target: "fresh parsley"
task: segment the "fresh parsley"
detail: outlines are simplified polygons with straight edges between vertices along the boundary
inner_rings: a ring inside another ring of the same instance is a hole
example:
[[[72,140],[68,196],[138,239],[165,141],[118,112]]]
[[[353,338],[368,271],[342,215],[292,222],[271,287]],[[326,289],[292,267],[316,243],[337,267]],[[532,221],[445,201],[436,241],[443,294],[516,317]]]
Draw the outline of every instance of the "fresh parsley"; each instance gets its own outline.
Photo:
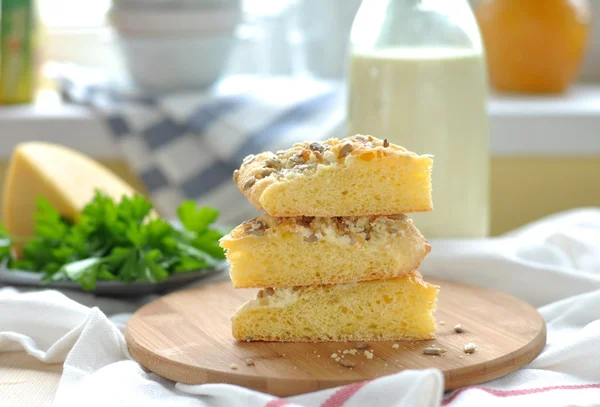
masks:
[[[11,238],[4,229],[0,227],[0,259],[8,262],[8,268],[42,273],[44,282],[67,280],[77,281],[85,291],[93,291],[100,280],[111,280],[129,283],[137,281],[156,282],[165,280],[169,275],[214,267],[226,257],[217,242],[224,234],[213,226],[219,215],[218,210],[208,207],[198,207],[193,201],[184,201],[179,207],[177,212],[182,228],[175,227],[152,212],[152,204],[143,196],[123,197],[119,203],[97,190],[92,201],[85,206],[77,222],[73,223],[62,218],[57,210],[44,198],[39,198],[37,202],[35,237],[27,242],[20,258],[11,257]]]

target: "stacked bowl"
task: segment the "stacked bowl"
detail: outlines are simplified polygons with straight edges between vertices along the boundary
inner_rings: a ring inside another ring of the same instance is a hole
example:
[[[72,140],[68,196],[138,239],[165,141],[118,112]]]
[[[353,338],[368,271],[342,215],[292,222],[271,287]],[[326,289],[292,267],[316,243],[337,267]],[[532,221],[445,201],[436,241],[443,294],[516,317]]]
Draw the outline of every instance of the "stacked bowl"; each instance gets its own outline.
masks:
[[[112,26],[116,29],[130,74],[137,87],[146,92],[165,92],[206,88],[215,82],[225,69],[229,56],[235,41],[235,29],[240,21],[241,15],[239,0],[114,0],[109,16]]]

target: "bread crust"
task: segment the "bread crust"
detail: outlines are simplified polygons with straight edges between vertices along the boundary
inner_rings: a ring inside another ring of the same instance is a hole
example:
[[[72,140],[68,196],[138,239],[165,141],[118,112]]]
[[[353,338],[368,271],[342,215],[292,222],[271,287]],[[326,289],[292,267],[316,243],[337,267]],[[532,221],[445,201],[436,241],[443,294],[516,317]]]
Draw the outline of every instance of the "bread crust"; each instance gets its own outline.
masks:
[[[410,220],[405,215],[334,218],[317,218],[305,217],[275,218],[265,214],[237,226],[232,232],[221,239],[220,244],[225,249],[230,268],[230,275],[234,288],[267,287],[285,287],[344,283],[395,278],[417,270],[424,258],[431,250],[430,246]]]
[[[425,282],[418,271],[396,279],[330,286],[312,286],[276,289],[267,289],[259,291],[255,299],[246,303],[240,307],[232,319],[232,333],[235,339],[247,341],[309,342],[429,340],[435,338],[436,323],[434,315],[439,287]]]
[[[275,153],[266,152],[246,157],[239,170],[234,171],[234,180],[240,190],[255,207],[273,216],[316,216],[327,217],[395,214],[428,211],[433,209],[431,198],[431,170],[433,161],[430,155],[418,155],[398,146],[370,136],[357,135],[340,140],[332,139],[322,142],[310,142],[298,143],[289,149]]]

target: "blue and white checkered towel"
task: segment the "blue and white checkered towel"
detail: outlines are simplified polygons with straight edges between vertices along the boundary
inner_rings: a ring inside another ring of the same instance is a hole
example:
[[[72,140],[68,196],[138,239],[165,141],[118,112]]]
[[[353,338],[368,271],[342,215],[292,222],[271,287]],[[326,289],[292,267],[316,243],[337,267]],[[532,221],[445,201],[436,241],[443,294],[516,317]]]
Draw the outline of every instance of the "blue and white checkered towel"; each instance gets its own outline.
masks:
[[[68,100],[90,106],[102,117],[133,171],[137,173],[149,192],[158,210],[167,217],[173,217],[177,206],[183,199],[192,199],[203,205],[210,205],[221,209],[221,222],[232,224],[242,222],[258,213],[245,199],[232,181],[232,174],[246,155],[268,150],[274,151],[287,148],[297,142],[309,139],[315,140],[342,136],[344,132],[345,113],[344,92],[342,84],[320,82],[312,79],[232,77],[223,81],[207,93],[192,93],[156,96],[144,96],[116,92],[107,87],[63,79],[63,93]]]

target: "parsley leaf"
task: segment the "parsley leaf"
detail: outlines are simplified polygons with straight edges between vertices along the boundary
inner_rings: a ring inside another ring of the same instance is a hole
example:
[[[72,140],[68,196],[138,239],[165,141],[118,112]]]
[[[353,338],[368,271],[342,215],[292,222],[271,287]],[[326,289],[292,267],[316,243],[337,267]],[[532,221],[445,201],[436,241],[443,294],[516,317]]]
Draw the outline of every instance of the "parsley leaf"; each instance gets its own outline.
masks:
[[[66,277],[79,283],[85,291],[89,291],[95,289],[98,270],[99,266],[101,265],[102,259],[98,258],[90,258],[77,261],[63,265],[60,269],[49,278],[49,280],[54,281],[62,280]]]
[[[63,220],[58,211],[44,198],[40,198],[37,200],[36,207],[37,211],[34,216],[36,223],[35,228],[35,232],[37,236],[53,240],[59,240],[63,239],[67,232],[69,226],[67,222]]]
[[[219,215],[219,211],[213,208],[205,207],[198,208],[196,204],[192,201],[184,201],[179,207],[177,213],[182,223],[187,230],[197,233],[203,233],[211,223],[215,222]]]
[[[18,259],[11,256],[11,237],[0,225],[0,260],[8,260],[8,269],[22,269],[43,274],[42,281],[47,282],[63,280],[77,281],[85,291],[93,291],[98,280],[107,280],[131,283],[138,281],[155,282],[163,281],[173,274],[215,267],[226,257],[217,242],[224,234],[212,225],[218,219],[219,211],[209,207],[199,207],[192,201],[183,201],[176,212],[183,227],[178,229],[153,213],[151,203],[143,196],[124,197],[118,202],[98,190],[92,200],[86,205],[75,224],[61,217],[60,213],[45,199],[39,198],[35,218],[35,237],[24,246],[22,257]]]
[[[11,253],[12,240],[11,240],[10,236],[4,227],[0,224],[0,262],[7,261],[5,260],[10,259]]]
[[[192,244],[195,248],[208,254],[216,259],[225,259],[225,255],[223,249],[219,246],[218,241],[223,235],[222,233],[214,229],[208,229],[201,234],[199,234],[192,239]]]

